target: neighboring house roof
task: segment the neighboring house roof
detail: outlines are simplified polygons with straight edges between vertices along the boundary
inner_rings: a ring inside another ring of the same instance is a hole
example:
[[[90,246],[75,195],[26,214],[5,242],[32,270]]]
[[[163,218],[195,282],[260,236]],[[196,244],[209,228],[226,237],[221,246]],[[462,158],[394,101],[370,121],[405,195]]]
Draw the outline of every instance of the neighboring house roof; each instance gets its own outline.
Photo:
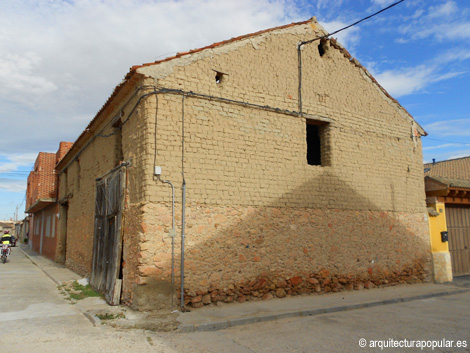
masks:
[[[107,109],[112,108],[114,99],[123,91],[130,90],[130,85],[138,81],[138,79],[144,75],[138,71],[139,69],[164,63],[183,57],[213,49],[264,34],[270,32],[296,26],[310,24],[314,28],[326,34],[328,33],[317,23],[315,16],[306,21],[298,22],[272,28],[232,38],[228,40],[217,42],[201,48],[179,53],[173,56],[157,61],[140,65],[132,66],[122,82],[116,86],[112,93],[106,102],[84,130],[64,157],[57,165],[57,169],[60,173],[70,162],[71,157],[78,153],[87,146],[86,142],[90,136],[94,133],[100,121],[100,117]],[[396,104],[398,109],[402,110],[417,126],[416,135],[427,136],[426,132],[414,119],[408,111],[399,104],[397,100],[393,98],[359,62],[354,58],[350,54],[342,45],[333,38],[330,39],[331,46],[341,51],[346,58],[354,65],[361,68],[376,86],[392,101]]]
[[[437,177],[427,176],[426,179],[429,179],[446,186],[448,188],[455,188],[470,189],[470,180],[455,179],[442,177]]]
[[[443,161],[424,164],[425,172],[425,176],[446,178],[456,180],[465,180],[470,181],[470,156],[464,157],[455,159],[451,159]]]
[[[462,158],[452,159],[444,161],[424,164],[425,176],[425,188],[427,196],[432,196],[445,197],[441,200],[447,202],[454,201],[457,197],[461,203],[465,198],[467,203],[470,196],[470,157],[464,157]]]

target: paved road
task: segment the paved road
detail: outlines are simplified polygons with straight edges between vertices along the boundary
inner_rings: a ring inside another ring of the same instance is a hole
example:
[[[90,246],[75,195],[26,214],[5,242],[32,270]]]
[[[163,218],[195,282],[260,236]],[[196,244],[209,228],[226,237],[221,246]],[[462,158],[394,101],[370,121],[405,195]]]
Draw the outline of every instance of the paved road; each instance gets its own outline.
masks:
[[[364,309],[240,326],[220,331],[184,334],[178,333],[157,333],[149,331],[115,329],[105,325],[94,327],[76,307],[68,303],[57,290],[56,284],[18,250],[14,249],[9,263],[0,266],[0,352],[35,352],[73,352],[88,353],[101,352],[192,352],[196,353],[253,352],[404,352],[470,352],[470,292],[466,293]],[[363,337],[368,347],[372,340],[383,340],[376,345],[390,344],[390,339],[396,340],[397,344],[404,344],[404,340],[434,340],[438,343],[464,341],[467,348],[427,348],[422,350],[418,348],[361,348],[358,341]],[[462,286],[469,284],[463,279]]]
[[[195,341],[195,347],[206,348],[208,352],[336,352],[470,352],[470,294],[462,294],[351,311],[294,319],[290,319],[231,328],[221,331],[185,335]],[[388,343],[390,339],[401,340],[441,340],[465,341],[466,348],[437,348],[433,349],[407,348],[369,348],[372,340],[382,340]],[[358,341],[362,338],[366,340],[366,348],[361,348]],[[210,347],[207,342],[213,342]]]
[[[59,292],[55,283],[18,250],[14,248],[7,264],[0,264],[0,352],[11,353],[33,353],[78,352],[83,353],[128,352],[177,352],[172,347],[171,339],[167,342],[155,335],[153,336],[145,331],[139,330],[120,331],[107,326],[94,327],[89,320],[63,297]]]

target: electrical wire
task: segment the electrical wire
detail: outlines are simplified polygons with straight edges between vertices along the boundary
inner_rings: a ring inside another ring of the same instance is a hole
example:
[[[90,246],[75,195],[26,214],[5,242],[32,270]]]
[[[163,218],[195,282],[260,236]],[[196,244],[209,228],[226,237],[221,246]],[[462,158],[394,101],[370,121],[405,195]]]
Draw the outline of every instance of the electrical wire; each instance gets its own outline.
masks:
[[[26,199],[26,195],[27,196],[25,192],[25,195],[23,199],[23,200],[20,205],[16,206],[19,208],[22,206]]]
[[[107,138],[112,136],[119,132],[122,128],[129,120],[133,115],[140,103],[142,101],[149,96],[161,94],[168,94],[183,95],[187,97],[194,97],[204,99],[217,101],[229,104],[233,104],[256,109],[264,110],[280,114],[299,117],[300,116],[299,112],[282,109],[266,105],[261,105],[244,101],[235,100],[221,97],[197,93],[191,91],[187,91],[176,89],[165,88],[147,85],[139,87],[136,91],[137,92],[144,89],[152,89],[154,91],[141,95],[127,116],[113,132],[106,134],[102,131],[110,124],[108,124],[98,133],[92,136],[90,140],[77,152],[70,162],[66,164],[58,174],[61,175],[74,161],[78,159],[82,152],[98,137]],[[124,104],[126,105],[131,101],[132,97]],[[132,95],[135,96],[136,92]]]
[[[377,12],[366,17],[347,26],[337,30],[333,32],[323,36],[315,38],[311,40],[301,42],[299,45],[309,44],[310,43],[317,40],[327,38],[333,35],[350,28],[358,24],[375,16],[399,4],[405,1],[406,0],[401,0],[392,4],[387,7],[382,9]]]
[[[318,40],[325,39],[335,34],[345,30],[354,26],[381,13],[405,1],[406,0],[400,0],[373,14],[366,17],[347,26],[325,35],[314,38],[310,40],[300,42],[297,47],[298,57],[298,79],[299,83],[298,88],[298,109],[301,116],[303,115],[302,108],[302,66],[301,47],[304,45],[309,44],[313,42]]]
[[[15,171],[13,172],[0,172],[0,175],[4,175],[21,176],[27,176],[32,172],[35,174],[34,175],[53,175],[57,174],[53,172],[46,172],[34,173],[35,172],[33,171],[23,172],[19,171]]]
[[[303,117],[302,109],[301,88],[302,67],[301,52],[301,46],[311,43],[317,40],[323,39],[354,26],[383,12],[405,1],[406,0],[400,0],[373,14],[329,34],[312,39],[312,40],[300,42],[298,46],[299,83],[299,110],[298,112],[286,110],[265,105],[265,106],[260,105],[243,101],[234,100],[226,98],[202,94],[195,93],[191,91],[188,92],[181,90],[162,88],[157,90],[155,86],[143,86],[138,88],[134,93],[131,98],[128,99],[121,110],[122,111],[136,94],[139,91],[144,88],[153,87],[155,91],[140,96],[138,100],[127,117],[119,126],[116,130],[108,134],[103,134],[104,129],[108,127],[110,123],[108,122],[99,134],[93,136],[91,140],[83,147],[79,150],[75,156],[62,170],[59,174],[61,174],[70,164],[74,162],[83,151],[86,148],[93,142],[96,137],[101,137],[105,138],[110,137],[118,133],[131,117],[142,100],[149,96],[160,93],[166,93],[183,94],[183,109],[184,107],[184,96],[201,98],[246,106],[259,109],[263,109],[278,113],[294,116],[298,116]]]

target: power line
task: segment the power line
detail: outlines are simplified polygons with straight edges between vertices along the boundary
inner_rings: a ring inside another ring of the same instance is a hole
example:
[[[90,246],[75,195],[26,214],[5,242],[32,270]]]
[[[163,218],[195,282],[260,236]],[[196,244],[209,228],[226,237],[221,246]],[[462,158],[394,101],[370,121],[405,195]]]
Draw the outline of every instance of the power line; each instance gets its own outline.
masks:
[[[18,209],[22,206],[26,199],[26,195],[27,196],[25,192],[25,195],[23,199],[23,200],[19,206],[18,207],[17,205]]]
[[[302,42],[299,45],[299,46],[310,43],[317,40],[329,37],[344,30],[348,29],[360,23],[377,15],[401,3],[405,1],[406,0],[401,0],[399,1],[394,3],[385,8],[384,8],[377,12],[366,17],[347,26],[337,30],[333,32],[320,37],[315,38],[311,40]]]
[[[298,110],[300,115],[303,116],[302,105],[302,51],[301,49],[303,45],[309,44],[315,41],[324,39],[342,31],[352,27],[383,12],[401,3],[406,0],[401,0],[394,3],[379,11],[349,25],[331,33],[311,39],[312,40],[304,41],[300,42],[297,47],[298,59]]]

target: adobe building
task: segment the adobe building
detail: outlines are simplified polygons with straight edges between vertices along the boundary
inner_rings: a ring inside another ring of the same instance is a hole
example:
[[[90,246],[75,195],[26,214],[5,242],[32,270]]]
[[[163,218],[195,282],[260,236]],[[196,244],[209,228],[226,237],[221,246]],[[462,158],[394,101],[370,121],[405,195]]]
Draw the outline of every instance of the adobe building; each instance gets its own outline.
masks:
[[[5,231],[7,231],[12,235],[17,236],[15,232],[15,222],[13,221],[0,221],[0,234],[3,235]]]
[[[439,282],[445,282],[452,281],[453,276],[470,275],[470,157],[458,158],[424,164],[426,199],[430,213],[430,223],[432,251],[434,266],[434,281]]]
[[[333,39],[316,40],[327,32],[313,19],[238,37],[152,63],[133,67],[56,167],[60,177],[61,233],[66,239],[66,265],[81,274],[91,276],[91,284],[103,292],[110,303],[122,302],[140,309],[167,308],[171,305],[198,307],[210,303],[266,299],[304,293],[339,291],[430,280],[432,268],[422,169],[421,136],[426,134],[406,110],[381,87],[364,67]]]
[[[52,153],[40,152],[34,164],[34,170],[30,172],[27,180],[26,201],[26,208],[25,213],[30,214],[28,225],[28,241],[34,251],[54,261],[61,261],[56,252],[57,248],[57,238],[56,234],[58,215],[57,193],[58,191],[58,177],[54,171],[55,166],[73,144],[69,142],[60,142],[59,148],[56,153]]]

